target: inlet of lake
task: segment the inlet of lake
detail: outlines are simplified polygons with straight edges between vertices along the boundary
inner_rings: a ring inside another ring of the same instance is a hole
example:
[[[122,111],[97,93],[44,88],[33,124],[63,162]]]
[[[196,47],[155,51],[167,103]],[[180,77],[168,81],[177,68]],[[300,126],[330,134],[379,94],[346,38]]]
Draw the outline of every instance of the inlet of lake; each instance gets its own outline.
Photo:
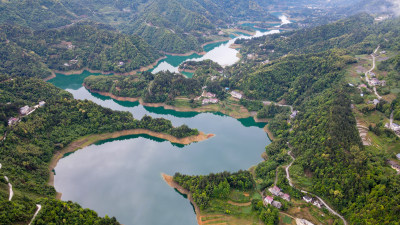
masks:
[[[58,75],[49,82],[72,93],[75,99],[87,99],[105,107],[117,110],[131,112],[136,119],[142,118],[145,114],[155,117],[161,117],[171,120],[174,126],[185,124],[192,128],[196,128],[203,132],[215,134],[213,138],[198,143],[194,143],[185,146],[172,144],[170,142],[144,135],[133,135],[99,142],[67,155],[60,160],[55,170],[55,187],[57,191],[62,193],[62,200],[69,200],[79,203],[82,207],[93,209],[101,216],[115,216],[120,223],[127,225],[137,224],[146,225],[197,225],[196,217],[193,208],[188,200],[166,184],[162,178],[161,173],[172,175],[176,172],[192,175],[197,175],[229,171],[246,170],[262,161],[261,155],[270,141],[263,129],[266,123],[256,123],[252,118],[236,119],[217,113],[178,112],[161,108],[147,107],[141,105],[137,102],[126,102],[114,100],[88,91],[82,85],[83,79],[92,74],[85,72],[79,75]],[[209,58],[221,63],[221,57],[227,57],[226,65],[230,65],[237,61],[235,52],[225,42],[204,46],[208,53],[214,52],[214,56],[171,56],[157,65],[156,69],[162,70],[163,65],[175,68],[184,60],[196,58]]]

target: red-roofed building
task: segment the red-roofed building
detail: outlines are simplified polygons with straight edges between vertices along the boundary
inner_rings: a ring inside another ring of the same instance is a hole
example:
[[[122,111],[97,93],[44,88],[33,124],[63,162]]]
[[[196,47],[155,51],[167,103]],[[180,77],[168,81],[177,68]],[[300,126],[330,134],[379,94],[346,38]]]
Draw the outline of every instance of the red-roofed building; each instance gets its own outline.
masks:
[[[279,187],[275,186],[273,187],[268,189],[273,195],[278,196],[279,196],[281,191]]]
[[[264,199],[264,203],[267,204],[271,204],[273,201],[273,197],[271,196],[266,196]]]

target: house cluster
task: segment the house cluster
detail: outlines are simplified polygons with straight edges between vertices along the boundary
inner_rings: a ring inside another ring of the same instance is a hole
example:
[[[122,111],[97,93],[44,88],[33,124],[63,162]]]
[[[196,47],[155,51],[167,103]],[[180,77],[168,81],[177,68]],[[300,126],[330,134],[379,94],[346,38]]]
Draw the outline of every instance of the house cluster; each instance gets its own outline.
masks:
[[[236,91],[234,91],[230,92],[230,93],[232,97],[240,100],[243,96],[242,94]]]
[[[219,102],[218,98],[216,98],[216,94],[210,92],[206,92],[205,89],[200,97],[203,97],[202,104],[202,105],[211,104],[215,104]]]
[[[398,135],[400,135],[400,125],[396,123],[387,123],[386,122],[385,127],[392,130]]]
[[[384,80],[380,80],[374,77],[373,79],[372,77],[369,81],[369,85],[374,86],[386,86],[386,81]],[[372,74],[375,74],[371,72],[370,74],[373,78],[374,75]]]
[[[266,205],[270,204],[275,207],[279,209],[283,206],[282,205],[280,202],[276,201],[274,201],[272,196],[266,196],[264,199],[264,204]]]
[[[317,199],[313,198],[309,196],[303,196],[303,200],[307,202],[307,203],[311,203],[317,207],[320,208],[324,205]]]
[[[285,193],[281,192],[281,189],[279,187],[275,186],[272,187],[268,189],[273,195],[278,196],[287,201],[290,201],[290,195]]]
[[[27,105],[23,107],[20,108],[19,111],[21,117],[26,116],[30,114],[37,109],[37,108],[42,107],[46,104],[44,101],[40,101],[39,104],[32,107],[30,107]],[[19,118],[13,117],[8,120],[8,125],[11,126],[16,125],[20,120]]]
[[[290,201],[290,195],[289,195],[285,193],[281,192],[280,188],[276,186],[275,186],[268,189],[271,194],[275,196],[278,196],[287,201]],[[266,196],[264,199],[264,204],[268,205],[269,204],[270,204],[275,207],[279,209],[282,207],[282,203],[278,201],[274,201],[273,197],[271,196]]]
[[[391,160],[390,161],[389,159],[388,164],[400,174],[400,165],[399,165],[395,162]],[[400,154],[395,155],[400,159]]]

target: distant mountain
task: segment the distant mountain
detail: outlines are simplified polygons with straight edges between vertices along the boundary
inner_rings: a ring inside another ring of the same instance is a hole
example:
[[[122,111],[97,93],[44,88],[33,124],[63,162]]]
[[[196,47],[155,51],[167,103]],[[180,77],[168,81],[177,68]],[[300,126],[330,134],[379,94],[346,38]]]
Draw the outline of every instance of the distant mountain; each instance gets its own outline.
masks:
[[[58,28],[84,20],[90,20],[109,25],[125,33],[138,35],[160,51],[175,53],[185,53],[191,51],[201,51],[201,44],[210,41],[210,36],[219,32],[215,29],[219,26],[223,27],[234,22],[246,20],[266,20],[279,21],[276,17],[270,15],[261,0],[254,1],[248,0],[229,1],[225,0],[119,0],[115,1],[93,0],[21,0],[0,1],[0,24],[17,24],[37,30],[52,28]]]
[[[72,23],[72,20],[76,19],[76,15],[69,11],[69,9],[63,5],[60,1],[54,0],[10,0],[5,1],[0,1],[0,24],[8,23],[9,24],[16,24],[25,26],[30,27],[34,29],[40,29],[53,28],[63,26]]]

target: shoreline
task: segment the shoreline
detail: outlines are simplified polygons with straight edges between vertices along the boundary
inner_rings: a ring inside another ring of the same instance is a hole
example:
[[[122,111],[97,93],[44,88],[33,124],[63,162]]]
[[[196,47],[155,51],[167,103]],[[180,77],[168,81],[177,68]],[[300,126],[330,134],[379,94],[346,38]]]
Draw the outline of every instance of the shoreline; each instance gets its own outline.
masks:
[[[208,105],[197,108],[186,108],[171,106],[164,103],[149,103],[143,102],[142,98],[140,97],[120,97],[108,92],[104,92],[92,90],[85,85],[83,83],[83,87],[84,87],[91,92],[106,96],[119,101],[124,101],[135,102],[139,101],[140,104],[144,106],[151,107],[162,107],[167,110],[173,110],[179,112],[196,112],[200,113],[211,112],[219,112],[236,119],[239,119],[251,117],[250,113],[247,109],[242,106],[241,107],[241,108],[246,110],[246,113],[244,113],[238,112],[238,114],[234,114],[221,110],[214,110],[210,108],[206,107]]]
[[[59,151],[54,153],[48,167],[50,174],[49,173],[48,185],[54,186],[54,176],[53,169],[57,166],[58,162],[65,154],[73,152],[93,144],[99,141],[131,135],[146,134],[150,136],[166,140],[172,143],[187,145],[194,142],[198,142],[203,141],[215,136],[214,134],[206,134],[202,132],[195,136],[191,136],[183,138],[178,138],[168,134],[156,132],[146,129],[133,129],[129,130],[117,131],[112,133],[94,134],[85,136],[78,139],[74,141]],[[61,193],[57,192],[56,195],[56,199],[61,199]]]
[[[162,60],[166,58],[166,56],[165,56],[158,58],[156,61],[146,66],[143,66],[138,69],[123,73],[119,73],[112,71],[108,71],[94,70],[90,69],[87,67],[85,67],[79,70],[59,71],[61,70],[52,70],[52,75],[44,79],[46,81],[47,81],[55,77],[56,76],[55,73],[57,73],[65,75],[77,75],[81,74],[85,71],[87,71],[91,73],[99,73],[105,75],[112,75],[110,74],[117,75],[126,75],[124,76],[130,75],[134,75],[138,72],[143,72],[149,70],[153,68]]]
[[[196,218],[198,225],[202,225],[203,224],[201,220],[201,213],[199,208],[195,202],[194,201],[192,195],[189,191],[185,189],[173,180],[173,176],[168,175],[163,173],[161,173],[161,175],[164,181],[172,188],[176,189],[178,192],[182,194],[187,195],[187,199],[190,201],[193,206],[195,210]]]
[[[173,56],[189,56],[194,54],[201,55],[206,55],[204,54],[208,53],[203,50],[202,52],[198,52],[194,50],[184,53],[170,53],[162,51],[163,54]],[[223,39],[211,41],[204,43],[201,46],[201,48],[204,48],[206,45],[215,43],[228,41],[232,39],[230,38],[223,38]]]
[[[195,73],[196,70],[182,69],[178,68],[178,71],[181,72],[194,73]]]

